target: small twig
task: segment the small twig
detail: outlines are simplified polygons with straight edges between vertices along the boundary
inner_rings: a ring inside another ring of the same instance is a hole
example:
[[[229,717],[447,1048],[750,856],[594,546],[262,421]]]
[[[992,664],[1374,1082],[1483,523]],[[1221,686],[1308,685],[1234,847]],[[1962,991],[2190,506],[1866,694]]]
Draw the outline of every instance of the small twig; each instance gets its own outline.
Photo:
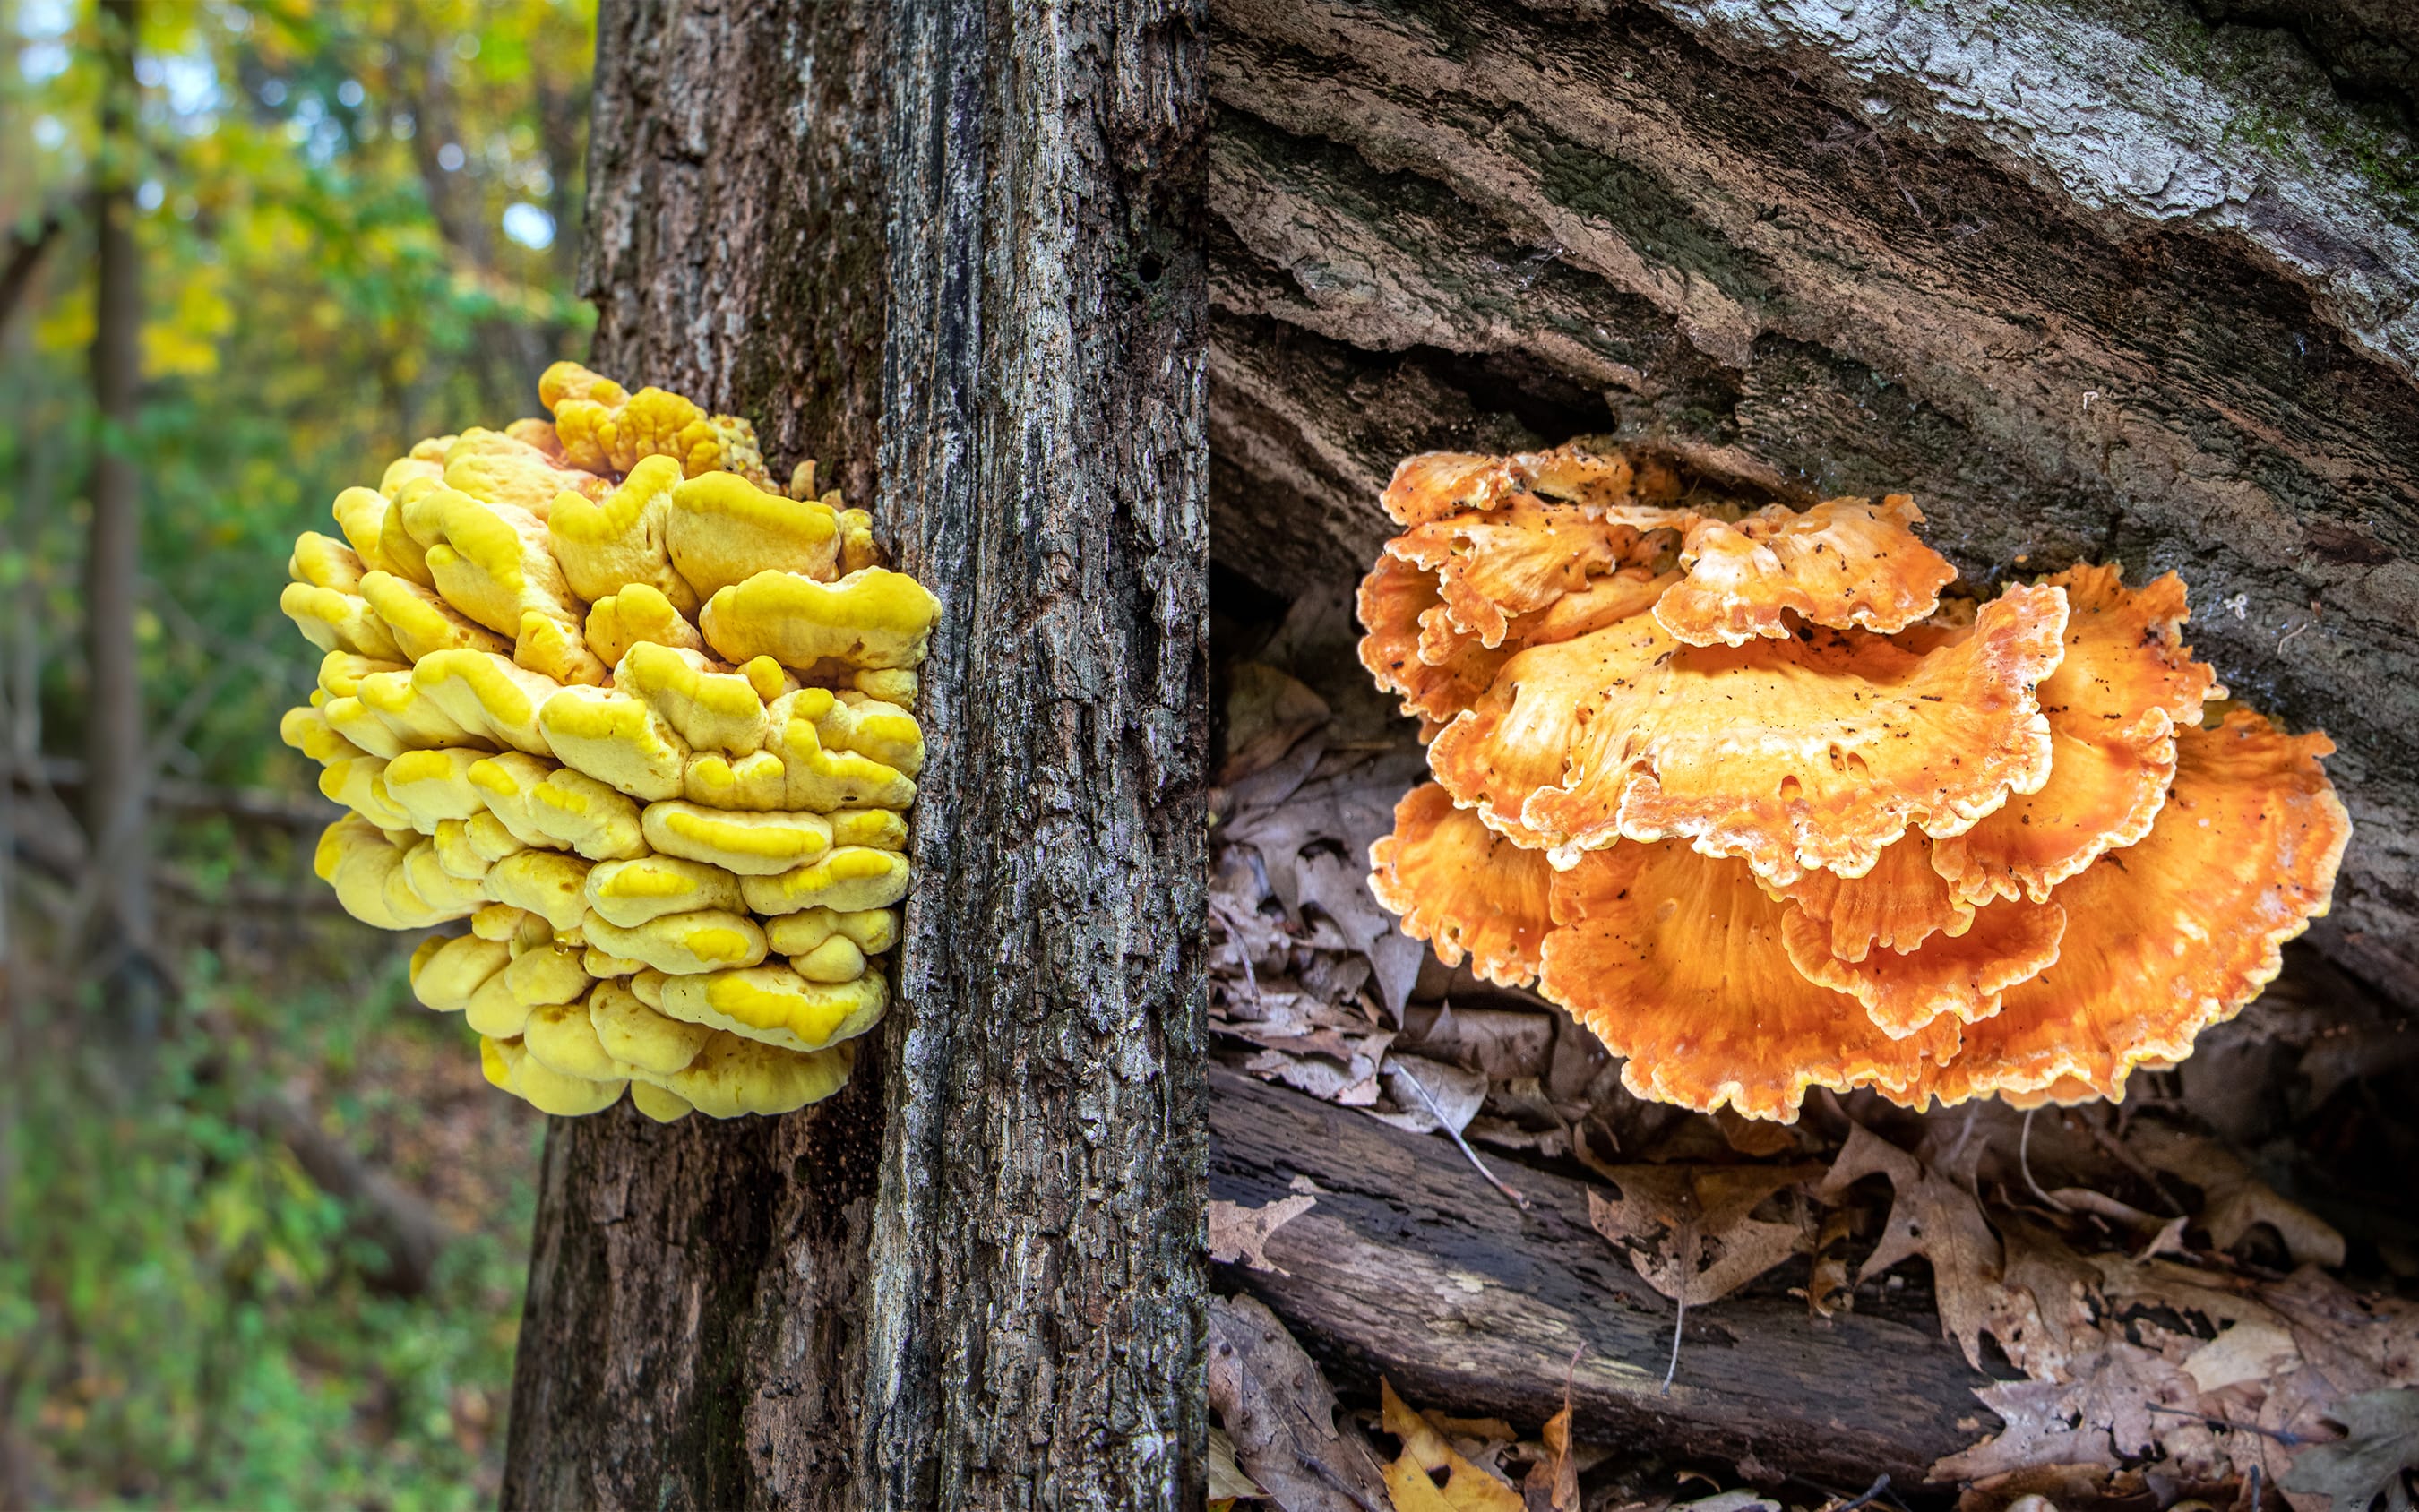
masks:
[[[1660,1395],[1668,1397],[1676,1375],[1676,1366],[1681,1344],[1687,1304],[1684,1296],[1674,1300],[1676,1306],[1672,1346],[1666,1375],[1661,1384]]]
[[[2196,1412],[2155,1404],[2146,1404],[2149,1412],[2195,1419],[2211,1427],[2254,1434],[2268,1438],[2286,1447],[2298,1447],[2312,1442],[2297,1434],[2238,1422]]]
[[[1879,1476],[1863,1494],[1843,1504],[1832,1512],[1853,1512],[1877,1500],[1890,1489],[1890,1476],[1885,1473]]]
[[[1415,1088],[1441,1128],[1449,1135],[1471,1164],[1487,1181],[1522,1211],[1529,1211],[1532,1205],[1525,1196],[1497,1178],[1446,1118],[1417,1074],[1405,1067],[1404,1075]]]
[[[2020,1168],[2028,1186],[2035,1196],[2060,1213],[2072,1211],[2064,1202],[2047,1193],[2041,1187],[2030,1169],[2028,1159],[2029,1134],[2037,1109],[2027,1108],[2025,1114],[2020,1135],[2019,1151]]]
[[[1245,971],[1247,989],[1256,1000],[1258,994],[1256,970],[1251,958],[1251,947],[1243,930],[1232,916],[1233,908],[1213,893],[1209,900],[1210,911],[1237,945],[1239,956]]]

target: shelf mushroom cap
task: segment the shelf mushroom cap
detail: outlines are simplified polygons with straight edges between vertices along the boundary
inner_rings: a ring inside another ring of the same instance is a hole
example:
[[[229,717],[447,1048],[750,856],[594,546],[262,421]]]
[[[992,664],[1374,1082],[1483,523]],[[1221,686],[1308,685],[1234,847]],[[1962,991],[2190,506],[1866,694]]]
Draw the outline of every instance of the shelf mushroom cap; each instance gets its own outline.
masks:
[[[678,614],[693,614],[701,602],[695,589],[673,567],[665,537],[674,492],[683,476],[675,459],[658,455],[639,459],[620,485],[601,501],[592,502],[575,492],[558,498],[546,520],[550,546],[573,592],[587,601],[601,601],[638,586]],[[618,656],[602,657],[609,665],[619,660]]]
[[[1395,807],[1394,831],[1372,843],[1370,887],[1379,903],[1398,916],[1404,934],[1429,941],[1440,962],[1451,968],[1468,958],[1474,975],[1503,987],[1527,985],[1537,974],[1541,944],[1553,924],[1548,903],[1552,870],[1541,851],[1520,849],[1489,829],[1472,811],[1455,808],[1449,794],[1437,783],[1414,787]]]
[[[1913,533],[1923,517],[1907,495],[1891,495],[1877,505],[1866,499],[1836,498],[1801,512],[1776,504],[1734,523],[1704,518],[1688,527],[1680,554],[1685,578],[1655,606],[1656,618],[1673,638],[1696,645],[1741,645],[1757,639],[1787,639],[1800,623],[1887,633],[1902,630],[1936,609],[1939,592],[1956,578],[1956,569]]]
[[[1541,610],[1568,594],[1584,590],[1590,580],[1624,567],[1649,568],[1659,553],[1645,532],[1632,523],[1594,517],[1583,508],[1530,501],[1482,514],[1456,514],[1406,532],[1387,543],[1386,552],[1436,575],[1441,606],[1453,625],[1490,650],[1502,644],[1516,618]]]
[[[2205,701],[2216,690],[2213,670],[2192,657],[2180,630],[2188,614],[2185,586],[2172,572],[2138,589],[2126,589],[2119,567],[2083,565],[2045,580],[2067,594],[2071,610],[2060,664],[2035,690],[2053,736],[2051,779],[2036,793],[2019,796],[1964,834],[1934,846],[1933,862],[1959,897],[1980,904],[1995,898],[2044,901],[2057,884],[2081,872],[2107,851],[2134,844],[2152,829],[2175,769],[2175,732],[2201,724]]]
[[[1792,962],[1807,980],[1857,997],[1875,1025],[1895,1039],[1916,1033],[1945,1014],[1971,1025],[1999,1012],[2005,992],[2037,976],[2057,959],[2068,916],[2061,904],[2017,902],[1987,905],[1972,917],[1970,927],[1957,933],[1934,933],[1911,950],[1875,949],[1853,964],[1840,959],[1831,951],[1831,928],[1795,908],[1783,917],[1782,942]]]
[[[2120,1097],[2133,1068],[2186,1057],[2201,1029],[2232,1017],[2281,970],[2281,947],[2328,911],[2350,822],[2317,760],[2334,748],[2323,734],[2285,735],[2257,715],[2238,709],[2215,728],[2181,731],[2173,789],[2148,837],[2106,855],[2052,894],[2069,918],[2057,964],[2005,995],[1999,1013],[1967,1030],[1964,1049],[1923,1088],[1948,1104],[1995,1092],[2029,1094],[2064,1087],[2063,1097]]]
[[[1550,849],[1558,865],[1617,841],[1685,837],[1709,854],[1743,856],[1764,879],[1784,884],[1814,867],[1859,875],[1911,825],[1936,836],[1964,830],[2018,792],[2035,791],[2049,778],[2050,740],[2031,687],[2057,664],[2067,610],[2059,589],[2015,588],[1982,609],[1971,638],[1920,656],[1860,632],[1806,630],[1799,639],[1732,648],[1687,646],[1645,615],[1559,645],[1530,648],[1507,662],[1486,695],[1434,739],[1430,766],[1454,796],[1520,843]]]
[[[1637,1095],[1709,1112],[1726,1104],[1749,1117],[1793,1121],[1808,1088],[1912,1090],[1958,1048],[1957,1021],[1944,1017],[1902,1039],[1877,1028],[1855,997],[1808,980],[1792,964],[1780,937],[1788,905],[1767,897],[1746,863],[1703,856],[1678,841],[1623,844],[1590,854],[1551,879],[1551,906],[1557,926],[1542,944],[1541,989],[1624,1057],[1623,1084]]]
[[[792,572],[765,570],[716,592],[701,613],[701,629],[708,644],[722,657],[736,663],[767,655],[783,666],[805,669],[827,658],[868,670],[911,669],[922,660],[941,606],[930,592],[908,576],[874,566],[827,583]]]
[[[771,964],[667,978],[662,987],[662,1011],[670,1017],[707,1026],[794,1052],[814,1052],[861,1034],[879,1019],[887,1002],[885,980],[871,970],[852,980],[834,983],[810,981],[788,966]]]

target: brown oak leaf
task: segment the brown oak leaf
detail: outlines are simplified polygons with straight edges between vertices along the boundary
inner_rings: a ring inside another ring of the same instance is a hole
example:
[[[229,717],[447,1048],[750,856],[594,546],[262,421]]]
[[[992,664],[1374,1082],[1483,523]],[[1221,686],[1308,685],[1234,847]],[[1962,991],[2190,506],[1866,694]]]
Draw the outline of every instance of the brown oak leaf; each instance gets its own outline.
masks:
[[[1961,1184],[1858,1125],[1852,1125],[1846,1143],[1816,1195],[1831,1202],[1856,1181],[1873,1173],[1887,1176],[1896,1195],[1883,1240],[1858,1272],[1859,1285],[1908,1257],[1920,1257],[1931,1262],[1943,1335],[1957,1341],[1970,1365],[1980,1369],[1980,1338],[2004,1306],[2001,1246],[1974,1196]]]
[[[1817,1165],[1749,1165],[1732,1166],[1629,1165],[1598,1167],[1620,1190],[1620,1197],[1609,1198],[1590,1189],[1591,1222],[1599,1233],[1625,1250],[1641,1277],[1661,1294],[1687,1306],[1703,1305],[1725,1296],[1804,1248],[1803,1224],[1755,1219],[1749,1215],[1766,1197],[1822,1173]]]

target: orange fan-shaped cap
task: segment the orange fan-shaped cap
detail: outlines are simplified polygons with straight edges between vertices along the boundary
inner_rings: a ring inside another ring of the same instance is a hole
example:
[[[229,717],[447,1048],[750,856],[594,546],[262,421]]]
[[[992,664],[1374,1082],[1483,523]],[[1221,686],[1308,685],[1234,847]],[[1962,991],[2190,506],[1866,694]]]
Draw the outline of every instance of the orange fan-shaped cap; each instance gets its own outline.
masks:
[[[1998,1015],[1966,1030],[1964,1049],[1927,1088],[1949,1103],[1997,1092],[2072,1102],[2085,1092],[2118,1099],[2134,1066],[2183,1058],[2201,1028],[2230,1017],[2279,972],[2281,946],[2327,911],[2350,822],[2316,759],[2334,748],[2322,733],[2287,737],[2257,716],[2238,710],[2217,729],[2180,732],[2174,786],[2149,836],[2135,845],[2110,853],[2055,891],[2070,920],[2056,965],[2005,994]]]
[[[1541,853],[1518,849],[1487,829],[1474,814],[1456,808],[1442,787],[1430,782],[1412,789],[1396,806],[1394,832],[1372,843],[1370,890],[1382,905],[1398,916],[1405,934],[1430,941],[1441,963],[1456,966],[1467,952],[1475,975],[1502,986],[1524,986],[1536,976],[1541,944],[1552,922],[1548,903],[1551,870]]]
[[[1527,648],[1505,663],[1486,693],[1431,745],[1430,767],[1454,795],[1519,842],[1553,849],[1558,865],[1615,841],[1686,837],[1708,854],[1744,856],[1764,878],[1783,886],[1813,867],[1858,876],[1912,824],[1935,836],[1961,832],[2018,792],[2037,790],[2049,775],[2050,743],[2031,688],[2057,665],[2066,612],[2057,588],[2015,588],[1981,610],[1971,637],[1919,656],[1868,634],[1804,629],[1798,639],[1737,647],[1688,647],[1644,615],[1558,645]]]
[[[1701,856],[1679,842],[1617,845],[1587,856],[1553,878],[1551,905],[1558,926],[1544,942],[1541,988],[1626,1060],[1623,1083],[1637,1095],[1710,1112],[1725,1103],[1749,1116],[1792,1121],[1810,1086],[1845,1090],[1871,1085],[1905,1095],[1958,1046],[1958,1026],[1949,1018],[1902,1040],[1877,1029],[1856,998],[1809,981],[1792,964],[1780,938],[1788,904],[1767,898],[1746,865]]]
[[[1828,949],[1829,928],[1797,909],[1785,918],[1782,940],[1795,965],[1810,980],[1856,996],[1877,1026],[1894,1038],[1916,1033],[1945,1013],[1970,1025],[1998,1012],[2005,991],[2040,974],[2057,960],[2067,917],[2058,903],[2008,903],[1980,909],[1962,933],[1934,933],[1911,951],[1875,950],[1855,964],[1837,959]]]
[[[1955,568],[1913,533],[1922,516],[1906,495],[1891,495],[1876,506],[1866,499],[1835,499],[1800,513],[1777,504],[1734,524],[1708,518],[1689,526],[1681,552],[1687,579],[1658,604],[1656,616],[1674,638],[1697,645],[1738,645],[1758,638],[1780,639],[1793,634],[1793,615],[1818,625],[1893,633],[1934,611],[1940,590],[1956,578]]]
[[[1382,555],[1360,586],[1357,601],[1358,615],[1366,632],[1359,645],[1360,659],[1380,687],[1403,696],[1402,712],[1429,720],[1447,720],[1469,707],[1487,689],[1513,649],[1487,650],[1467,635],[1445,640],[1435,662],[1424,656],[1425,626],[1436,624],[1450,633],[1433,574],[1392,555]]]
[[[2174,730],[2197,726],[2215,674],[2182,644],[2180,627],[2188,615],[2184,584],[2172,572],[2135,591],[2122,587],[2119,567],[2081,565],[2046,580],[2067,592],[2071,609],[2062,662],[2036,691],[2054,740],[2051,779],[2036,794],[2017,796],[1966,833],[1937,843],[1934,862],[1957,895],[1978,905],[1994,898],[2045,900],[2053,886],[2081,872],[2105,851],[2136,843],[2152,828],[2174,768]]]
[[[1486,513],[1463,513],[1410,529],[1388,543],[1386,551],[1437,573],[1441,600],[1457,628],[1475,634],[1483,647],[1501,646],[1514,617],[1541,609],[1619,566],[1644,563],[1643,532],[1633,525],[1590,517],[1590,512],[1578,506],[1545,504],[1530,501]]]
[[[1380,501],[1390,517],[1404,527],[1418,527],[1462,512],[1493,510],[1525,494],[1604,510],[1633,502],[1633,471],[1627,459],[1618,455],[1598,455],[1573,442],[1548,452],[1502,457],[1453,453],[1431,453],[1413,455],[1399,464]]]
[[[1477,635],[1456,623],[1449,607],[1441,604],[1420,613],[1420,659],[1435,666],[1453,665],[1475,653],[1492,653],[1498,659],[1484,663],[1491,670],[1500,667],[1502,659],[1527,646],[1560,642],[1645,612],[1678,578],[1676,571],[1656,575],[1649,567],[1628,566],[1594,579],[1584,586],[1511,622],[1501,648],[1485,647]]]
[[[1821,924],[1822,952],[1844,964],[1863,962],[1874,946],[1903,953],[1913,950],[1935,933],[1961,936],[1972,924],[1976,908],[1955,896],[1932,862],[1933,841],[1916,834],[1883,848],[1872,870],[1852,879],[1826,871],[1809,871],[1791,884],[1768,889],[1791,901],[1810,924]]]
[[[1381,498],[1381,505],[1397,524],[1413,528],[1467,510],[1491,510],[1518,486],[1502,456],[1439,452],[1415,455],[1399,463]]]

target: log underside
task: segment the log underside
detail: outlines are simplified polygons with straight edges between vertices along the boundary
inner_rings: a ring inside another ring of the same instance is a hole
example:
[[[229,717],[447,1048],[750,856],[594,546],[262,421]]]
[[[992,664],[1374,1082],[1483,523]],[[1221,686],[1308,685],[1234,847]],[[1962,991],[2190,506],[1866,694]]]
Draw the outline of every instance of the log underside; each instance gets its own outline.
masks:
[[[2396,187],[2348,183],[2333,160],[2293,164],[2294,119],[2349,108],[2290,96],[2322,71],[2270,67],[2286,148],[2223,140],[2255,193],[2159,221],[2062,160],[2002,151],[1987,87],[1890,75],[1890,28],[1943,25],[1933,8],[1898,8],[1856,47],[1822,54],[1795,12],[1838,10],[1773,1],[1727,7],[1718,32],[1687,4],[1431,6],[1333,0],[1220,0],[1212,58],[1212,553],[1220,565],[1287,595],[1355,581],[1390,531],[1375,501],[1396,460],[1419,449],[1505,450],[1596,433],[1657,442],[1784,499],[1913,491],[1937,545],[1979,585],[2089,560],[2121,560],[2133,579],[2180,570],[2197,608],[2189,639],[2242,699],[2340,745],[2329,767],[2357,825],[2319,946],[2407,1007],[2419,1001],[2419,403],[2400,330],[2412,261],[2390,256],[2410,227]],[[2155,98],[2091,122],[2119,163],[2130,144],[2180,174],[2205,118],[2157,120]],[[2036,3],[1989,8],[2004,53],[2071,16]],[[2181,6],[2144,4],[2112,25],[2194,30],[2203,23]],[[2214,33],[2220,57],[2303,45],[2287,33]],[[2180,76],[2187,100],[2256,86]],[[2363,79],[2391,93],[2401,75],[2379,63]]]

